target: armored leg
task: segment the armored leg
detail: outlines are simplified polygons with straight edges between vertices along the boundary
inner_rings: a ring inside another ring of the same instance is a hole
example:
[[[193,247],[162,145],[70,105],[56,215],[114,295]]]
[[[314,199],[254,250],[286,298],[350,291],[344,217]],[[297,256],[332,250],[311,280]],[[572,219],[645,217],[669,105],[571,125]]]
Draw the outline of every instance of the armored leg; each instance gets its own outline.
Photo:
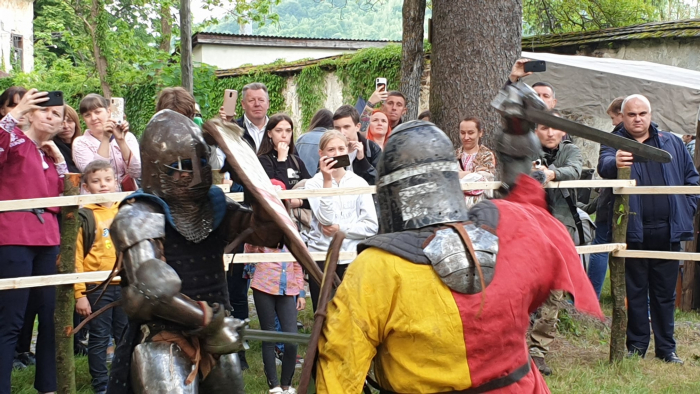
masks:
[[[192,370],[193,364],[177,344],[162,342],[147,342],[137,345],[133,353],[131,368],[131,383],[134,393],[139,394],[198,394],[199,376],[191,385],[185,385],[185,381]]]
[[[239,358],[237,352],[232,354],[222,355],[215,366],[206,378],[201,382],[200,389],[201,394],[214,394],[219,393],[240,394],[244,394],[244,382]]]

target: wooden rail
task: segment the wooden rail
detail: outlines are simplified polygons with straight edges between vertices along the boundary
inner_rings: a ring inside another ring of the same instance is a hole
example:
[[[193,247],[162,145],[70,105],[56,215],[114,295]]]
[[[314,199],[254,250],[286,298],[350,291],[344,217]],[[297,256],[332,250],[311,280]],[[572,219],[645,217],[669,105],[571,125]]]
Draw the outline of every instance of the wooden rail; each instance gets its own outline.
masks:
[[[54,197],[46,198],[0,201],[0,212],[17,210],[52,207],[72,206],[110,202],[119,202],[125,199],[130,193],[111,193],[105,194]],[[282,199],[303,198],[315,197],[360,194],[375,194],[377,189],[373,186],[366,187],[335,188],[325,189],[280,191],[277,195]],[[575,181],[550,182],[544,188],[575,188],[606,187],[619,188],[623,190],[634,188],[635,180],[580,180]],[[500,188],[501,182],[469,182],[461,184],[463,190],[494,190]],[[243,193],[230,193],[226,195],[235,201],[243,201]],[[222,188],[228,187],[222,184]]]

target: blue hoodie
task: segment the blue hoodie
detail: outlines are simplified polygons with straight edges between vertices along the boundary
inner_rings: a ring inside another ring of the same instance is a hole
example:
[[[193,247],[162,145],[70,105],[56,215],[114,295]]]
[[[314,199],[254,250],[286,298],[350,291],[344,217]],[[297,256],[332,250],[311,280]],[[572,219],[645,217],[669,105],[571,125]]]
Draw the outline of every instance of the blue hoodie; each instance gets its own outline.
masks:
[[[664,179],[666,186],[681,186],[686,185],[697,186],[700,177],[686,148],[681,139],[671,133],[660,131],[653,122],[650,127],[650,138],[658,138],[659,147],[671,154],[673,158],[671,162],[662,165]],[[671,242],[676,242],[693,239],[694,232],[693,219],[697,206],[698,195],[679,195],[666,195],[669,199],[670,213],[669,219]],[[627,242],[643,242],[642,208],[640,195],[630,195],[630,210],[632,214],[629,218],[627,233]],[[617,179],[616,154],[617,150],[607,146],[601,145],[599,161],[597,169],[600,176],[606,179]],[[639,182],[644,162],[635,162],[631,169],[631,178]],[[623,127],[612,133],[630,139],[634,139]]]

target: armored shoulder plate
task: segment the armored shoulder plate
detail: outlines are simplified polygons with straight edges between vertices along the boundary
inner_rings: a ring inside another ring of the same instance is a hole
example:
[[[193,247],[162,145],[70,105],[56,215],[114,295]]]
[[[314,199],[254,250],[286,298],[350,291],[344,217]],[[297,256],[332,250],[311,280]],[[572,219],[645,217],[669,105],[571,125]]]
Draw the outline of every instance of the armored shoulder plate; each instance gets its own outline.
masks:
[[[435,236],[423,250],[430,261],[435,271],[444,283],[451,289],[460,293],[469,294],[477,294],[483,291],[477,268],[458,233],[450,228],[443,228],[435,231]],[[474,247],[483,275],[483,279],[486,286],[490,284],[494,277],[496,260],[498,251],[498,236],[470,222],[464,225]]]
[[[156,205],[142,201],[138,201],[133,203],[122,204],[110,228],[112,239],[118,251],[123,251],[140,242],[149,239],[165,238],[165,216]]]

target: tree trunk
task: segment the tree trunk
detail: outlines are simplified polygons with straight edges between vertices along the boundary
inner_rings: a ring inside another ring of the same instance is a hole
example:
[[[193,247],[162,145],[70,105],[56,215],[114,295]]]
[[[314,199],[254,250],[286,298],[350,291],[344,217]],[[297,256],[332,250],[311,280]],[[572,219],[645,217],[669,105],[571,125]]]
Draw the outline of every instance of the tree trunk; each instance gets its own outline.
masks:
[[[100,0],[92,0],[91,13],[91,19],[92,25],[88,24],[87,27],[91,34],[95,64],[98,74],[104,97],[108,99],[112,97],[112,88],[107,80],[108,70],[108,63],[104,53],[105,35],[107,27],[106,23],[105,4]]]
[[[431,120],[450,136],[455,145],[459,145],[459,123],[461,118],[471,115],[481,117],[485,132],[482,143],[490,147],[494,132],[502,125],[500,117],[490,104],[507,79],[510,69],[521,53],[522,8],[520,0],[433,0],[433,27],[431,65],[430,109],[432,116]]]
[[[407,114],[404,116],[408,120],[412,120],[417,118],[419,111],[419,105],[421,85],[421,79],[423,72],[423,63],[424,59],[423,50],[424,22],[426,5],[426,0],[404,0],[402,11],[403,19],[402,53],[401,72],[401,91],[406,97]]]
[[[697,277],[700,273],[700,267],[698,262],[686,260],[684,263],[682,281],[681,302],[680,309],[687,312],[700,307],[697,300],[700,295],[700,291],[697,287],[699,282]],[[700,243],[699,239],[700,221],[700,210],[695,212],[694,221],[694,237],[692,241],[686,242],[686,250],[690,252],[698,252],[698,247]],[[696,148],[693,159],[696,169],[700,163],[700,149]],[[700,141],[700,120],[696,125],[696,137],[695,142]]]
[[[616,257],[611,254],[610,259],[610,271],[611,293],[613,300],[612,322],[611,327],[610,358],[610,362],[617,362],[622,361],[626,354],[626,341],[627,315],[625,302],[626,294],[625,265],[625,258],[621,257]],[[629,210],[629,195],[616,195],[614,200],[612,238],[613,243],[626,243],[627,226],[630,213]],[[618,168],[618,179],[630,179],[631,168]]]
[[[161,34],[159,48],[162,51],[170,53],[170,47],[172,35],[172,15],[170,11],[170,7],[169,3],[165,3],[161,5],[160,15],[161,13]]]
[[[73,338],[72,332],[75,300],[73,284],[56,286],[56,303],[54,315],[56,352],[57,394],[74,394],[76,390]],[[61,207],[61,238],[60,253],[57,268],[57,274],[75,273],[75,262],[76,244],[79,226],[78,213],[78,206]],[[64,182],[64,195],[79,195],[80,174],[66,174]]]
[[[193,75],[192,52],[191,27],[191,23],[190,0],[181,0],[180,13],[181,29],[181,38],[180,42],[181,48],[181,67],[182,87],[192,94],[193,94]]]

